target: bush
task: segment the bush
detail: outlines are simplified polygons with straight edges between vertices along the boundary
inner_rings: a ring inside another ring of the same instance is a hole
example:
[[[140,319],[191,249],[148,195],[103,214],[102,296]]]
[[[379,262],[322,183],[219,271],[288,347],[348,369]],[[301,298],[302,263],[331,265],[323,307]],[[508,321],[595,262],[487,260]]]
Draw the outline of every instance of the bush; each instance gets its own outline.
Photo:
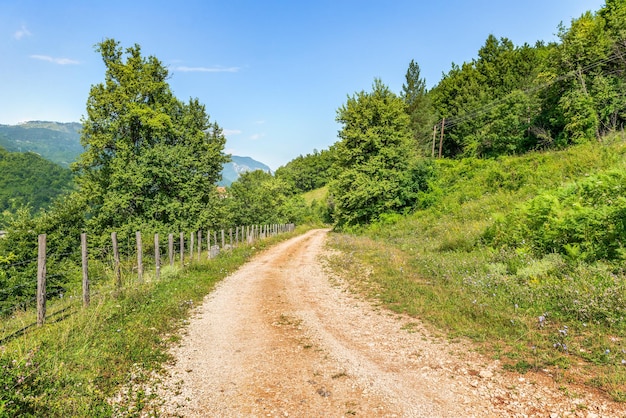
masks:
[[[624,244],[626,238],[626,173],[622,170],[614,170],[592,176],[557,190],[541,193],[489,227],[483,236],[486,241],[496,247],[528,247],[535,255],[539,256],[553,252],[563,254],[573,261],[620,260],[624,254]]]

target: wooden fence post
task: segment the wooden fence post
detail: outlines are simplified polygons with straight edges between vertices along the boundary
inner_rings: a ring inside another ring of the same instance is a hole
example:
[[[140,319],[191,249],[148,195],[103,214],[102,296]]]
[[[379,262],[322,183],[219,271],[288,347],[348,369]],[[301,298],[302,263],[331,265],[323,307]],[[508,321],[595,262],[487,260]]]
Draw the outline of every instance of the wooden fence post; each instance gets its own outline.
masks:
[[[161,270],[160,261],[160,254],[159,241],[159,237],[158,233],[155,233],[154,238],[155,254],[155,279],[158,280],[160,279],[160,268]]]
[[[211,235],[210,230],[207,230],[207,245],[208,249],[207,254],[207,259],[211,259]]]
[[[121,289],[122,285],[120,259],[119,249],[116,232],[111,232],[111,236],[113,248],[114,260],[114,268],[116,280],[116,287]]]
[[[221,231],[221,248],[224,249],[225,245],[225,233],[223,228]]]
[[[169,265],[172,266],[174,265],[174,251],[173,234],[170,233],[168,236],[168,251],[169,261]]]
[[[137,255],[137,259],[138,269],[137,267],[138,280],[139,282],[143,282],[143,252],[141,232],[137,231],[136,232],[136,239]]]
[[[233,231],[231,227],[229,230],[229,231],[230,250],[232,251],[233,245]]]
[[[190,264],[193,260],[194,252],[194,238],[195,234],[196,233],[192,232],[190,234],[190,255],[189,260],[190,258]]]
[[[82,292],[83,306],[88,307],[90,303],[89,278],[88,280],[88,261],[87,238],[87,233],[81,233],[81,248],[82,270],[82,286],[83,294]]]
[[[184,233],[182,232],[180,232],[180,258],[181,268],[185,267],[184,266]]]
[[[46,305],[46,234],[40,234],[38,237],[38,259],[37,282],[37,325],[41,326],[45,323]]]
[[[198,249],[197,253],[197,257],[198,263],[201,259],[202,243],[202,234],[201,230],[198,230],[197,233]]]
[[[441,125],[441,131],[439,147],[439,158],[442,158],[442,147],[444,138],[445,122],[445,116],[442,120]]]

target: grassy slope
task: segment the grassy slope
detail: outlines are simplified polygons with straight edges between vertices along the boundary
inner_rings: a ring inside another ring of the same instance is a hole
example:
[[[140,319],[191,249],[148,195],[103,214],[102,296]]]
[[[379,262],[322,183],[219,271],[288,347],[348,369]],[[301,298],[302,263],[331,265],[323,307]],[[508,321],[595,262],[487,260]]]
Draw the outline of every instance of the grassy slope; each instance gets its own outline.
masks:
[[[544,190],[552,190],[586,176],[611,169],[626,170],[626,142],[623,136],[616,136],[603,144],[595,143],[578,146],[563,151],[487,160],[438,161],[439,173],[431,207],[406,217],[388,217],[385,221],[350,234],[335,234],[331,243],[344,254],[334,259],[334,265],[351,279],[354,285],[394,310],[409,313],[454,336],[466,336],[475,340],[481,350],[502,360],[507,368],[522,372],[546,370],[556,378],[600,388],[617,400],[626,400],[626,325],[626,314],[622,302],[626,302],[626,276],[623,265],[568,263],[559,255],[553,254],[538,259],[520,250],[493,249],[481,243],[481,235],[494,220]]]
[[[317,201],[319,203],[325,203],[327,198],[328,192],[328,187],[324,185],[324,187],[307,192],[302,195],[307,205],[311,205],[313,201]]]

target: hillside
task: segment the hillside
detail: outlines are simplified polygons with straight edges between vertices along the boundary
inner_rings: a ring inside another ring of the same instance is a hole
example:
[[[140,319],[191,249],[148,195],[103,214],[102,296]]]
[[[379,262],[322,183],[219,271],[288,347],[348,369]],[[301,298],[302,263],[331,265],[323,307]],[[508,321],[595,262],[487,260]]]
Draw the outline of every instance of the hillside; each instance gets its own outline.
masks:
[[[352,277],[352,286],[367,293],[391,309],[418,317],[450,335],[471,337],[483,350],[501,361],[505,368],[523,373],[531,372],[600,389],[615,400],[626,401],[625,343],[626,323],[626,282],[624,238],[626,231],[626,138],[619,133],[602,140],[575,146],[562,151],[536,152],[522,156],[487,159],[436,160],[429,192],[421,195],[418,209],[410,215],[384,214],[371,225],[354,228],[349,234],[335,236],[333,246],[343,252],[333,263],[344,276]]]
[[[2,224],[2,212],[8,209],[14,209],[27,204],[34,212],[49,205],[55,197],[72,188],[72,173],[67,169],[59,166],[33,153],[9,152],[0,147],[0,197],[0,228]]]
[[[36,121],[31,121],[16,125],[0,125],[0,145],[9,151],[20,152],[32,152],[37,154],[48,160],[67,168],[68,168],[70,163],[74,161],[83,150],[83,148],[80,144],[80,135],[81,123],[67,123]]]
[[[80,132],[82,125],[78,123],[66,123],[43,121],[31,121],[16,125],[0,125],[0,146],[11,152],[33,152],[48,160],[67,168],[73,163],[84,150],[80,142]],[[266,165],[249,157],[232,156],[232,161],[223,165],[222,175],[223,179],[218,185],[228,186],[238,179],[241,174],[248,171],[261,170],[270,173],[270,168]]]

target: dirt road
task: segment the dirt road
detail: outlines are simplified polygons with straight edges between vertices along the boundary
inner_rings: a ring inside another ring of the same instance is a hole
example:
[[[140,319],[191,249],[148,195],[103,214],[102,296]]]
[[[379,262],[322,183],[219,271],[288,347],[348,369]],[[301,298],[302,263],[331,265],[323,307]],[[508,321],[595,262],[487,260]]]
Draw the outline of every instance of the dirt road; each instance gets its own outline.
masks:
[[[479,357],[466,343],[452,343],[433,337],[414,319],[390,313],[347,291],[341,280],[328,278],[320,260],[327,231],[316,230],[282,243],[258,256],[220,284],[196,311],[180,346],[172,351],[177,361],[170,369],[169,392],[162,412],[164,416],[207,417],[422,417],[579,416],[583,417],[624,416],[624,409],[592,393],[559,390],[553,381],[540,375],[524,376],[504,373],[497,362]]]

